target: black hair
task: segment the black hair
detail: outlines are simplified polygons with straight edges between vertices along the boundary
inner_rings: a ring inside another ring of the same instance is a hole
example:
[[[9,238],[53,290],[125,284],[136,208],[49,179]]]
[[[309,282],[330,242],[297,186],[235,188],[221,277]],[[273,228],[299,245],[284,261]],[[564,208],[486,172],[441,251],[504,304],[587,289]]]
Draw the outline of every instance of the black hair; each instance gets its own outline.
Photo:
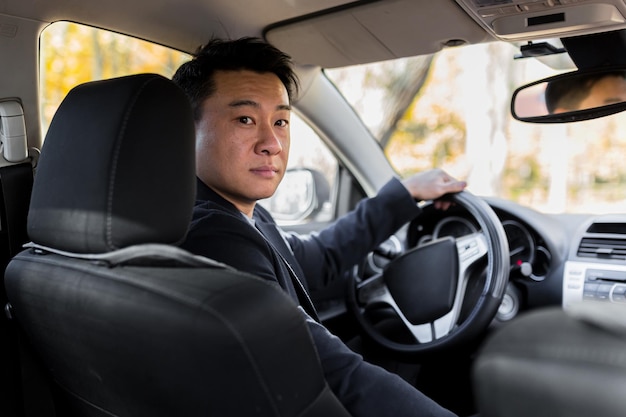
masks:
[[[557,108],[562,108],[568,111],[577,110],[583,100],[589,95],[592,88],[599,80],[610,76],[624,78],[624,72],[604,72],[563,79],[558,79],[547,84],[545,93],[546,103],[549,113],[554,113]]]
[[[546,101],[546,105],[550,113],[554,113],[557,108],[567,109],[568,111],[576,109],[581,101],[585,99],[589,94],[594,80],[582,79],[577,78],[570,80],[560,80],[557,82],[552,82],[548,83],[545,93]]]
[[[179,67],[172,79],[186,94],[190,100],[195,119],[200,120],[203,102],[214,93],[216,89],[213,74],[217,71],[231,71],[248,70],[260,73],[274,73],[284,85],[287,91],[290,103],[298,92],[298,78],[294,71],[291,57],[258,37],[244,37],[236,40],[212,39],[205,45],[198,48],[192,59]]]

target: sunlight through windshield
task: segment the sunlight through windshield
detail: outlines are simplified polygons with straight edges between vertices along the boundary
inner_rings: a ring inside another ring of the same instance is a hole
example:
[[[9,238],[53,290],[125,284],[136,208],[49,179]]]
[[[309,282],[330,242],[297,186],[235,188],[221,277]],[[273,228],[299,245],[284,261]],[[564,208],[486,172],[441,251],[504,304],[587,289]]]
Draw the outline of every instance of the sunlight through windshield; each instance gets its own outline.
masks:
[[[584,122],[550,125],[530,124],[517,121],[510,116],[510,101],[513,90],[522,84],[564,71],[553,69],[533,59],[512,59],[518,52],[511,44],[495,43],[446,50],[432,57],[421,57],[325,71],[342,92],[380,142],[395,169],[403,176],[432,167],[441,167],[457,177],[468,180],[469,190],[478,195],[507,198],[545,212],[595,213],[626,212],[626,164],[621,163],[626,151],[626,133],[620,128],[626,121],[626,113]]]

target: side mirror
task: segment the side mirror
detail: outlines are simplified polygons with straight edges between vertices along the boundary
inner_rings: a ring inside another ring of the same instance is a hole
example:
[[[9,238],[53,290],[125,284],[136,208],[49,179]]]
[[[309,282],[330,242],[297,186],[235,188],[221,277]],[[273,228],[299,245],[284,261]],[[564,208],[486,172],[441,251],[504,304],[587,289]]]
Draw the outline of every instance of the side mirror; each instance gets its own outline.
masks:
[[[318,171],[307,168],[288,169],[280,185],[272,197],[259,201],[265,208],[271,212],[276,221],[283,224],[296,223],[308,219],[314,218],[319,212],[323,210],[330,197],[330,187],[325,177]]]
[[[607,68],[599,70],[575,71],[547,78],[519,87],[512,96],[511,111],[514,118],[521,121],[537,123],[558,123],[580,121],[602,117],[626,110],[626,68]]]

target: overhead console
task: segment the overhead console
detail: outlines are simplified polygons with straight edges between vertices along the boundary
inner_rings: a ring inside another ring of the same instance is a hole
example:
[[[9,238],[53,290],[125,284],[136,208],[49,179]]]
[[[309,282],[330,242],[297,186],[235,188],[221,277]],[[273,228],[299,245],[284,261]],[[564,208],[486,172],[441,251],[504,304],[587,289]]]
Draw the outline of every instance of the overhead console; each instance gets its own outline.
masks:
[[[623,0],[441,0],[432,8],[432,0],[360,0],[347,3],[308,15],[271,25],[265,29],[264,36],[271,43],[290,54],[301,65],[313,64],[328,68],[434,53],[446,47],[467,44],[474,44],[496,39],[508,41],[521,41],[552,38],[561,38],[626,28],[626,4]],[[418,36],[417,33],[428,33],[428,36]]]
[[[433,0],[365,0],[352,2],[348,4],[276,24],[266,28],[264,35],[268,41],[292,56],[297,63],[305,65],[313,63],[328,68],[372,62],[437,52],[444,47],[478,43],[488,39],[493,40],[492,36],[482,28],[452,0],[438,1],[436,7],[432,7]]]
[[[623,0],[455,0],[464,9],[482,26],[491,32],[497,37],[504,40],[528,40],[540,38],[565,37],[580,35],[602,31],[622,29],[626,27],[626,6]]]

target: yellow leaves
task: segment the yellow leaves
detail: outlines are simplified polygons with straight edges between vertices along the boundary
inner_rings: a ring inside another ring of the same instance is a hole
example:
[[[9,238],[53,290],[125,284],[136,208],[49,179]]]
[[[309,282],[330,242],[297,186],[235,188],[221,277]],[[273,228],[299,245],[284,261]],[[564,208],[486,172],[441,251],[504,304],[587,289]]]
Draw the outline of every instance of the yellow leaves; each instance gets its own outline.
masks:
[[[116,33],[68,22],[59,22],[51,25],[42,32],[40,46],[40,74],[42,127],[45,132],[59,104],[72,87],[84,82],[144,72],[158,73],[169,78],[180,64],[190,59],[188,55],[165,47]]]

